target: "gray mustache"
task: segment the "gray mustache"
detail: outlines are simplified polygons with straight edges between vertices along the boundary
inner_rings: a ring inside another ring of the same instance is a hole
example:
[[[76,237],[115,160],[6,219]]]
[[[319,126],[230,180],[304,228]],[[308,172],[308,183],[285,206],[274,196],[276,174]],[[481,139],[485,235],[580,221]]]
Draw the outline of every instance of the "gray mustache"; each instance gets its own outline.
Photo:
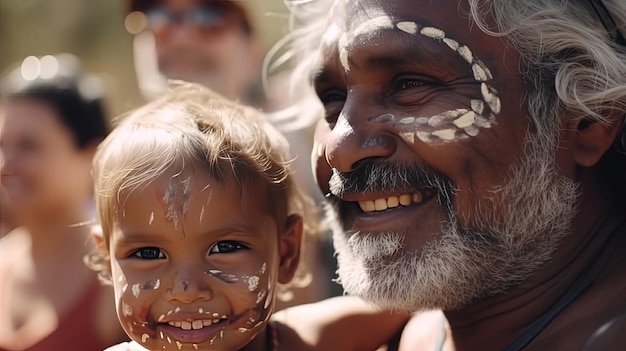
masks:
[[[451,205],[455,187],[450,179],[426,165],[416,164],[381,162],[370,162],[351,172],[339,172],[335,168],[329,182],[330,193],[337,197],[342,197],[346,194],[354,193],[381,192],[412,193],[416,191],[432,191],[437,193],[442,204]]]

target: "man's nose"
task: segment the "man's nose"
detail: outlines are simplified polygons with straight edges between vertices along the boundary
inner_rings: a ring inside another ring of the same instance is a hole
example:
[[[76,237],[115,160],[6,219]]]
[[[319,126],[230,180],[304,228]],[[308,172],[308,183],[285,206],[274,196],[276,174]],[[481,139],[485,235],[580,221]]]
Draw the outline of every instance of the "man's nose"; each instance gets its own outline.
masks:
[[[208,281],[208,278],[204,272],[196,267],[190,267],[190,265],[182,266],[175,272],[172,284],[168,290],[168,298],[171,300],[175,300],[184,303],[191,303],[197,301],[207,301],[213,298],[214,294],[212,289]]]
[[[334,127],[325,135],[326,159],[330,167],[342,172],[349,172],[358,168],[361,164],[374,159],[387,158],[395,153],[397,145],[393,135],[384,124],[379,122],[376,117],[385,113],[360,100],[360,104],[355,98],[347,99]]]

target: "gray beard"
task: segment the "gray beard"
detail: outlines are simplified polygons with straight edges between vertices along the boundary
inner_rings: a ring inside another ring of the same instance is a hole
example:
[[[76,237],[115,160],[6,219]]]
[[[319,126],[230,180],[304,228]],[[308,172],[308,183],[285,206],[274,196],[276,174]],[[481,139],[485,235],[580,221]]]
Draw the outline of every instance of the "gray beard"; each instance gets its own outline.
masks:
[[[333,230],[334,245],[338,256],[339,281],[348,294],[362,297],[382,308],[412,312],[429,309],[451,310],[460,308],[477,299],[500,293],[524,281],[551,258],[559,243],[570,231],[571,222],[576,212],[576,200],[579,194],[578,184],[569,179],[556,174],[554,161],[555,153],[554,141],[528,136],[526,155],[521,165],[510,170],[511,177],[502,185],[489,190],[492,196],[488,205],[475,210],[475,223],[470,227],[464,227],[450,208],[446,209],[449,219],[443,223],[438,239],[422,249],[420,254],[402,251],[404,237],[412,234],[405,232],[373,233],[344,232],[335,207],[326,206]],[[497,216],[486,208],[501,208],[501,214]]]

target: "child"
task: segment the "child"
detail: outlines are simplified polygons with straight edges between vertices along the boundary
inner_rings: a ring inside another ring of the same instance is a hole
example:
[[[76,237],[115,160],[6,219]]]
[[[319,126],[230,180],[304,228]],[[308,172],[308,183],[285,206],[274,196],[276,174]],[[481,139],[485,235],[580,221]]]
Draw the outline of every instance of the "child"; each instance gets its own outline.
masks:
[[[299,339],[289,325],[269,322],[274,308],[277,284],[290,283],[298,265],[305,218],[307,203],[297,189],[288,165],[288,146],[284,138],[255,111],[226,100],[197,85],[183,84],[133,113],[103,142],[95,157],[94,170],[97,205],[102,224],[102,234],[94,237],[104,264],[104,274],[109,273],[114,287],[119,320],[134,343],[117,345],[110,350],[310,350],[318,343],[307,336]],[[361,335],[362,331],[349,319],[334,324],[355,331],[354,342],[341,340],[340,350],[345,351],[364,343],[372,343],[372,350],[393,334],[406,320],[406,316],[383,313],[371,313],[360,320],[371,326],[378,322],[376,338]],[[335,331],[332,335],[344,337]]]

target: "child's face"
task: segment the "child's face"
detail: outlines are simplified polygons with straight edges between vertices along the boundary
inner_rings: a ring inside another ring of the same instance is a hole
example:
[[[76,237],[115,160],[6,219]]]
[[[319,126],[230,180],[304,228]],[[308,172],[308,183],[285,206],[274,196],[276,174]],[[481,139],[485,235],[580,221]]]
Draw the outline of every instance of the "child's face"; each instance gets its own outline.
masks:
[[[277,282],[285,283],[290,280],[297,265],[301,226],[299,221],[291,221],[281,236],[276,221],[250,192],[251,197],[242,199],[238,190],[233,184],[219,184],[205,173],[182,172],[165,174],[150,184],[120,195],[120,210],[110,238],[111,273],[114,285],[118,315],[123,327],[132,338],[146,348],[152,350],[238,350],[250,342],[264,327],[273,309]],[[245,211],[241,206],[242,201],[247,204]]]

